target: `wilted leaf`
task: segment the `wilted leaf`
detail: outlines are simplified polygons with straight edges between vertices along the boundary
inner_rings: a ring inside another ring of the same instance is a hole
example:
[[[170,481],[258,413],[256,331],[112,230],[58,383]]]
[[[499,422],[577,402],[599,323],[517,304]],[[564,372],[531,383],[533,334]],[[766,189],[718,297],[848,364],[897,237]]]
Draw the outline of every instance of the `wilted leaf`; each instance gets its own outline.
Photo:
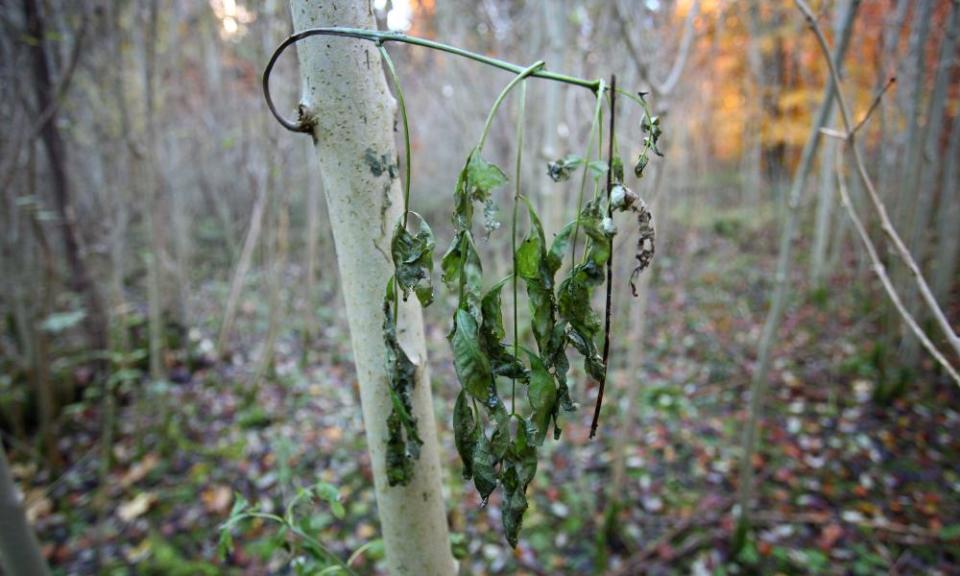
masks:
[[[482,433],[479,422],[475,415],[465,392],[461,390],[457,397],[455,406],[453,423],[456,446],[464,466],[463,473],[464,479],[469,479],[473,477],[473,457],[479,438]]]
[[[477,322],[466,310],[458,309],[456,313],[454,333],[450,337],[454,355],[454,364],[458,378],[466,391],[475,398],[486,403],[494,392],[493,387],[493,376],[489,362],[480,347]]]
[[[392,256],[395,268],[398,285],[405,300],[411,290],[415,291],[416,295],[423,306],[429,306],[435,297],[431,278],[433,267],[433,254],[435,243],[432,231],[424,219],[420,218],[420,227],[416,236],[411,235],[400,223],[396,228],[391,244]]]
[[[396,311],[392,308],[395,295],[392,277],[388,283],[383,305],[384,313],[383,334],[386,351],[386,368],[392,403],[392,410],[387,419],[388,435],[386,458],[388,481],[390,485],[406,485],[413,476],[413,460],[418,459],[422,441],[419,437],[415,419],[412,414],[412,392],[416,384],[416,367],[399,344],[396,334]]]

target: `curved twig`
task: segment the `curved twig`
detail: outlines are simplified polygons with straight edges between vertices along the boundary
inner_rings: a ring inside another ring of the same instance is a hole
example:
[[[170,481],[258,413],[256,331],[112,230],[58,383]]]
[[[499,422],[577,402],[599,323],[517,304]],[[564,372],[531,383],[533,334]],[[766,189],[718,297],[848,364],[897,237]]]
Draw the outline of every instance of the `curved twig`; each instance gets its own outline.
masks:
[[[313,36],[332,36],[358,39],[373,42],[379,46],[387,42],[397,42],[420,46],[456,55],[517,74],[522,74],[527,68],[495,58],[485,56],[449,45],[417,37],[394,32],[387,32],[365,29],[333,27],[319,27],[301,31],[290,36],[278,45],[271,56],[264,70],[262,81],[262,87],[267,105],[270,111],[280,124],[290,131],[306,133],[312,132],[313,127],[310,123],[301,121],[293,122],[282,116],[277,110],[270,93],[269,79],[276,62],[286,49],[300,41]],[[601,83],[598,79],[593,81],[539,69],[528,75],[540,78],[580,86],[589,89],[595,93],[600,90]]]

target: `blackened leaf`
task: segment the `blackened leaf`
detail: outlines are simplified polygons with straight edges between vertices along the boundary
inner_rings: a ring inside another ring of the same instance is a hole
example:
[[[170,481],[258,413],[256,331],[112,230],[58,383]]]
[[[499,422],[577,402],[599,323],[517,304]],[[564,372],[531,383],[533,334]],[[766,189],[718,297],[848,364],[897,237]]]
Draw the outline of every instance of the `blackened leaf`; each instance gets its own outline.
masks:
[[[537,457],[536,448],[529,440],[527,430],[523,425],[517,428],[516,440],[511,447],[509,458],[505,463],[502,478],[504,490],[504,499],[502,515],[505,534],[508,541],[513,548],[517,545],[524,514],[528,506],[525,494],[527,487],[535,475],[537,464]]]
[[[513,465],[518,469],[518,480],[525,489],[533,479],[537,469],[537,447],[534,441],[533,432],[536,430],[525,421],[524,425],[518,427],[515,441],[511,449],[511,458]]]
[[[638,199],[633,209],[637,212],[638,226],[638,237],[636,257],[637,265],[631,274],[630,279],[630,284],[633,293],[635,297],[637,293],[635,282],[637,276],[651,264],[655,253],[655,228],[652,214],[642,200]]]
[[[480,348],[478,326],[474,317],[464,309],[458,309],[455,316],[455,325],[451,340],[454,356],[454,364],[460,383],[469,394],[484,403],[488,403],[491,396],[495,394],[493,376],[489,361]]]
[[[416,367],[399,344],[396,333],[396,312],[393,306],[395,295],[394,277],[391,277],[387,285],[383,306],[384,312],[383,335],[386,352],[385,365],[393,408],[387,419],[388,435],[386,450],[386,460],[388,480],[389,485],[406,485],[413,477],[413,461],[419,458],[420,448],[422,441],[419,437],[412,407],[412,392],[416,384]]]
[[[525,495],[525,491],[519,481],[517,469],[511,466],[503,474],[504,496],[502,515],[502,522],[506,538],[510,545],[515,548],[518,544],[519,532],[522,526],[523,517],[528,505]]]
[[[639,155],[636,163],[634,167],[635,176],[639,178],[643,177],[646,168],[649,162],[649,158],[646,151],[644,151]]]
[[[406,445],[403,436],[403,430],[402,417],[394,410],[387,418],[388,438],[386,452],[387,478],[389,486],[407,485],[413,476],[413,464],[407,456]]]
[[[574,155],[569,155],[563,158],[549,162],[547,168],[547,173],[554,182],[559,182],[567,180],[570,176],[584,161],[581,157]]]
[[[426,221],[420,218],[420,228],[416,236],[412,235],[400,224],[396,227],[391,244],[392,255],[399,287],[402,291],[404,299],[408,298],[409,291],[414,290],[423,306],[427,306],[433,301],[434,295],[432,283],[433,257],[435,242],[432,232]]]
[[[500,463],[507,455],[511,445],[510,422],[511,418],[505,409],[500,410],[495,410],[494,415],[496,426],[490,440],[490,451],[494,458],[494,463]]]
[[[603,362],[592,335],[584,334],[572,327],[568,335],[570,341],[574,346],[584,357],[585,365],[585,369],[589,375],[597,381],[601,381],[604,377],[605,371]]]
[[[474,483],[484,503],[496,487],[498,481],[498,477],[496,469],[496,459],[492,453],[490,443],[482,431],[474,450],[473,465]]]
[[[457,398],[454,410],[454,423],[455,443],[464,466],[463,473],[464,479],[469,479],[473,477],[473,463],[474,453],[482,433],[480,424],[475,415],[469,399],[462,389]]]

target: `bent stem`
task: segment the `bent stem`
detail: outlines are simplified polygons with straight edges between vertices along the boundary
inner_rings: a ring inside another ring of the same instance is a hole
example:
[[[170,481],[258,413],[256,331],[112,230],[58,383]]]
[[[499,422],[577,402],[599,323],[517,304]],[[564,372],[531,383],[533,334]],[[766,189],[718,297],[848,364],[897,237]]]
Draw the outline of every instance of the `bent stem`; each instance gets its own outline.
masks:
[[[524,69],[505,86],[496,99],[489,112],[482,131],[479,142],[476,148],[478,155],[481,153],[493,121],[499,108],[503,101],[512,89],[528,77],[532,75],[537,71],[543,68],[544,62],[541,60]]]
[[[408,117],[401,85],[397,71],[391,58],[383,45],[378,43],[378,49],[385,63],[395,89],[397,100],[402,122],[404,140],[405,162],[404,170],[403,211],[401,226],[406,229],[408,219],[411,182],[412,164]],[[400,282],[396,265],[395,266],[394,282],[396,289],[394,293],[394,310],[395,322],[399,316],[399,304]]]
[[[387,42],[397,42],[420,46],[452,54],[517,74],[522,74],[525,70],[522,66],[438,42],[400,33],[347,27],[320,27],[307,29],[289,36],[274,50],[263,73],[262,88],[268,107],[276,119],[288,130],[296,132],[311,132],[313,127],[309,122],[292,122],[286,119],[277,112],[269,90],[269,77],[276,62],[285,50],[296,43],[313,36],[331,36],[352,38],[373,42],[380,46]],[[599,80],[588,80],[567,75],[538,69],[529,75],[540,78],[583,87],[597,93],[603,83]]]
[[[412,165],[410,137],[408,118],[403,92],[398,73],[390,56],[382,44],[378,44],[378,49],[386,65],[396,92],[396,96],[401,117],[403,130],[405,158],[404,175],[404,183],[403,226],[406,227],[409,210],[409,203],[411,184]]]
[[[602,96],[605,90],[605,83],[601,80],[598,88],[594,113],[591,125],[587,148],[583,158],[584,166],[579,189],[577,209],[575,220],[572,243],[571,268],[576,265],[576,256],[579,231],[579,221],[582,208],[591,157],[594,148],[595,136],[599,133],[602,107]]]
[[[613,237],[609,238],[609,254],[606,265],[606,290],[603,353],[602,357],[603,365],[603,377],[599,384],[597,399],[591,425],[590,438],[595,437],[598,426],[604,391],[609,369],[608,365],[610,346],[610,332],[612,313],[613,247]],[[607,217],[612,220],[613,214],[613,207],[611,197],[613,186],[613,167],[615,148],[616,88],[616,76],[611,76],[609,135],[607,179],[606,183]]]
[[[516,135],[515,188],[512,217],[511,234],[512,266],[512,286],[514,357],[520,358],[520,351],[518,323],[518,285],[517,262],[517,226],[519,203],[521,195],[521,175],[524,134],[525,107],[526,97],[526,82],[522,82],[521,87],[519,108]],[[516,380],[515,376],[512,380],[511,397],[511,415],[516,415]]]

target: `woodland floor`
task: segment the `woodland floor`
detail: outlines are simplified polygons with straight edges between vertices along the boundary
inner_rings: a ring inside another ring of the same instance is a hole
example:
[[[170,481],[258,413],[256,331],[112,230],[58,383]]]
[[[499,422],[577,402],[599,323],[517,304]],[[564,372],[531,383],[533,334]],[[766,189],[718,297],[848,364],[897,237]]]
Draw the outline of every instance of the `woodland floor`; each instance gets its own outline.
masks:
[[[826,293],[813,298],[796,289],[777,345],[761,451],[755,463],[761,476],[755,534],[735,559],[731,554],[731,506],[737,483],[738,448],[751,366],[769,292],[776,231],[711,222],[674,241],[659,265],[658,293],[652,295],[644,374],[616,374],[599,441],[586,439],[594,391],[575,390],[584,408],[567,418],[562,440],[550,444],[528,496],[531,502],[518,549],[511,551],[502,538],[497,497],[482,510],[472,486],[464,486],[449,424],[456,387],[444,334],[443,309],[430,318],[434,392],[445,464],[445,498],[466,574],[679,573],[960,574],[960,418],[958,389],[929,372],[907,380],[900,394],[887,403],[874,400],[882,374],[872,359],[881,308],[875,281],[851,282],[860,262],[844,262]],[[343,558],[378,536],[375,505],[346,327],[338,306],[323,309],[322,331],[305,361],[298,335],[285,332],[278,341],[276,368],[254,392],[248,384],[267,320],[254,295],[244,304],[230,362],[214,364],[195,361],[210,353],[225,285],[205,285],[196,296],[196,316],[206,323],[193,329],[184,350],[169,356],[170,383],[126,388],[119,411],[113,463],[108,476],[103,556],[106,574],[293,574],[287,556],[270,544],[271,526],[249,522],[235,531],[236,549],[224,562],[217,555],[218,527],[228,517],[236,492],[267,510],[282,508],[298,487],[323,480],[338,486],[346,514],[339,520],[322,503],[307,508],[314,535]],[[46,553],[60,574],[93,574],[97,541],[95,499],[98,471],[99,403],[93,398],[65,413],[58,433],[68,472],[59,477],[17,449],[11,455]],[[618,513],[605,519],[605,488],[610,480],[610,455],[618,419],[616,405],[628,386],[643,386],[644,406],[636,413],[627,462],[629,481]],[[359,573],[378,573],[379,546],[372,545],[353,563]]]

